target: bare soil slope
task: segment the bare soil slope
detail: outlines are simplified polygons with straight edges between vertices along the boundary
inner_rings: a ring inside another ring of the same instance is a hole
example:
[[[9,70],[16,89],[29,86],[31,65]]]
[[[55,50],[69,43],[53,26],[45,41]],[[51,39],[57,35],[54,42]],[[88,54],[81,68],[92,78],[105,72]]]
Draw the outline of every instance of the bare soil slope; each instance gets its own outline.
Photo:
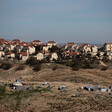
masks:
[[[41,71],[37,72],[34,72],[31,67],[26,66],[24,70],[15,71],[17,70],[15,70],[17,66],[15,66],[9,70],[5,71],[5,70],[0,69],[0,80],[6,82],[14,82],[15,80],[16,79],[21,77],[23,81],[23,82],[28,83],[34,82],[38,84],[38,85],[43,83],[46,82],[50,82],[52,89],[52,91],[40,91],[42,92],[37,91],[27,92],[28,91],[23,91],[19,93],[13,95],[7,96],[2,100],[0,101],[1,103],[0,104],[1,112],[95,112],[111,112],[112,108],[112,96],[108,95],[108,93],[92,92],[86,91],[81,89],[81,86],[90,85],[100,85],[106,87],[108,87],[112,85],[112,71],[111,67],[107,70],[106,71],[102,71],[99,69],[82,69],[78,71],[74,71],[70,68],[65,66],[60,65],[56,65],[59,67],[54,71],[53,72],[52,67],[55,65],[52,63],[50,64],[43,64],[42,67]],[[66,85],[67,89],[67,91],[65,92],[61,92],[57,89],[59,85]],[[80,97],[71,97],[74,93],[78,95],[80,95]]]

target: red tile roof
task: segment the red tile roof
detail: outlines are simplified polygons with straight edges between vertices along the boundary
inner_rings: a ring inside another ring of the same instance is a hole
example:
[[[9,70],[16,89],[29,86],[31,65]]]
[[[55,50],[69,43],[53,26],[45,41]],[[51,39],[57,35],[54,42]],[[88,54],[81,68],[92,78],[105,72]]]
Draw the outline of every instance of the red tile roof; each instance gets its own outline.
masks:
[[[49,41],[46,43],[57,43],[54,41]]]
[[[18,43],[20,44],[16,46],[18,46],[31,47],[33,47],[33,45],[26,42],[20,42],[22,43]]]
[[[33,42],[42,42],[39,40],[33,40]]]
[[[6,41],[2,38],[0,38],[0,42],[2,41]]]
[[[27,53],[23,52],[20,52],[20,54],[24,55],[22,56],[27,56]]]
[[[18,39],[14,39],[11,41],[16,41],[20,42],[20,40]]]
[[[12,41],[12,43],[16,45],[20,43],[19,41]]]
[[[5,44],[5,42],[1,41],[0,44]]]
[[[81,47],[89,46],[89,44],[87,43],[83,44],[82,43]]]
[[[12,52],[7,52],[6,55],[15,54]]]
[[[21,44],[25,44],[28,45],[28,43],[23,41],[24,42],[19,43]]]
[[[11,42],[7,42],[6,45],[13,45],[15,44]]]
[[[64,52],[67,53],[70,55],[78,55],[82,53],[80,52]]]
[[[6,44],[10,42],[6,40],[1,38],[0,41],[1,44]]]
[[[33,47],[33,45],[31,44],[26,45],[29,47]]]
[[[30,45],[39,46],[45,46],[45,44],[41,43],[42,44],[33,43]]]
[[[93,47],[97,47],[94,45],[90,46]]]
[[[66,44],[76,44],[73,42],[69,42]]]
[[[45,44],[41,43],[40,46],[45,46]]]
[[[58,54],[56,52],[52,52],[50,53],[51,55],[55,53]]]
[[[16,46],[23,46],[23,44],[19,43],[20,44]]]
[[[31,44],[35,46],[39,45],[40,44],[34,43]]]

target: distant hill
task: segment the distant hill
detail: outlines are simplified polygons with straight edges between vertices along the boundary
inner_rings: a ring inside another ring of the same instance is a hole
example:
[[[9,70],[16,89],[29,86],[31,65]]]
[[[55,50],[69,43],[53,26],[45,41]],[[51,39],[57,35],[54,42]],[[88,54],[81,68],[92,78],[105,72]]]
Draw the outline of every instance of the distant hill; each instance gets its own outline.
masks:
[[[96,45],[98,47],[102,47],[104,45],[102,44],[91,43],[87,43],[91,45]],[[59,46],[66,44],[67,43],[58,43]],[[75,43],[79,46],[84,43]],[[7,39],[5,40],[12,41],[11,39]],[[28,41],[28,43],[31,43],[33,41]],[[44,44],[46,44],[45,42]]]
[[[104,45],[102,44],[90,43],[87,44],[98,46],[96,47],[102,47]],[[58,43],[59,46],[66,44],[67,43]],[[79,46],[83,44],[84,43],[75,43]]]

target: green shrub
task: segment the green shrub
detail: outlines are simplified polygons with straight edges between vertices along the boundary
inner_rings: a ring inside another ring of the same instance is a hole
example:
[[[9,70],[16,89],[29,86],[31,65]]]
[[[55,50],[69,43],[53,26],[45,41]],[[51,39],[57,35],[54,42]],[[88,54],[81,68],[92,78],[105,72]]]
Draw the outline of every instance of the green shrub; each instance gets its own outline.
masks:
[[[52,70],[54,71],[59,67],[56,65],[54,66],[53,66]]]
[[[32,66],[34,66],[40,63],[36,58],[32,57],[28,59],[27,59],[25,63],[26,64]]]
[[[73,67],[74,63],[73,61],[67,61],[66,64],[66,66]]]
[[[103,57],[102,61],[106,63],[109,62],[109,58],[108,60],[107,57]]]
[[[84,64],[83,67],[83,68],[88,69],[92,68],[91,67],[91,62],[89,60],[85,60],[83,64]]]
[[[109,67],[105,66],[101,68],[102,71],[106,71],[108,68]]]
[[[34,66],[33,70],[36,71],[40,71],[41,69],[41,64],[38,64]]]
[[[77,71],[80,69],[80,66],[76,65],[73,67],[72,66],[72,70]]]
[[[12,66],[12,64],[8,63],[5,63],[1,64],[0,68],[4,68],[2,69],[7,70],[11,68]]]
[[[60,51],[60,48],[56,46],[52,46],[52,48],[49,48],[49,51],[52,52],[56,52]]]
[[[2,63],[0,66],[0,70],[2,67]]]
[[[4,86],[0,86],[0,96],[3,96],[5,93],[5,87]]]
[[[15,69],[16,71],[23,70],[25,69],[25,66],[24,65],[20,65]]]

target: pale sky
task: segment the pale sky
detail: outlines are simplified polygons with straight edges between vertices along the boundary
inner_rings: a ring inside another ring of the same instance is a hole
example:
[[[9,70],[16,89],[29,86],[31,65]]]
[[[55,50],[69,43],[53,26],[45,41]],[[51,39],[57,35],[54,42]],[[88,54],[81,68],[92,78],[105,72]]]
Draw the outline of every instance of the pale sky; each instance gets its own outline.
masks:
[[[0,38],[11,39],[18,38],[24,41],[31,41],[37,39],[38,39],[44,42],[51,40],[58,41],[56,42],[62,43],[70,41],[77,42],[99,43],[112,42],[112,0],[0,0]]]

